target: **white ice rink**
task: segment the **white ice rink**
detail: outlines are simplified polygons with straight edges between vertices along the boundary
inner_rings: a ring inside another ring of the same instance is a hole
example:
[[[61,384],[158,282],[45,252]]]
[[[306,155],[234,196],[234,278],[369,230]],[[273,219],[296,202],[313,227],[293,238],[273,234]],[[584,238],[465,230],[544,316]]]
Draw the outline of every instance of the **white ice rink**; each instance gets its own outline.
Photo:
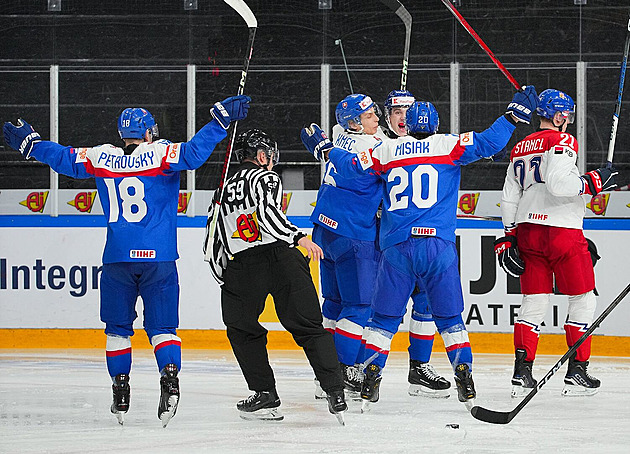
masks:
[[[407,353],[392,353],[383,377],[380,402],[368,413],[360,414],[360,403],[351,402],[344,428],[328,412],[325,402],[313,399],[313,375],[301,351],[270,351],[285,419],[280,422],[248,422],[240,419],[235,408],[236,401],[250,395],[231,351],[184,350],[183,370],[180,375],[182,399],[176,416],[164,430],[156,416],[158,397],[158,374],[150,350],[135,350],[131,381],[131,407],[124,426],[120,426],[109,412],[111,400],[111,383],[105,368],[104,352],[88,350],[48,351],[4,351],[0,352],[0,453],[199,453],[295,453],[310,452],[333,453],[539,453],[544,452],[597,453],[628,453],[630,444],[630,358],[593,357],[589,371],[602,380],[602,389],[596,396],[582,398],[560,396],[566,365],[556,374],[509,425],[492,425],[475,420],[457,400],[454,389],[449,399],[432,399],[407,396]],[[475,355],[474,374],[478,396],[477,404],[495,410],[511,410],[518,402],[508,396],[513,358],[509,355]],[[534,365],[534,377],[541,378],[559,358],[541,355]],[[449,374],[450,368],[445,355],[435,354],[432,362],[443,375]],[[459,429],[445,428],[446,424],[459,424]]]

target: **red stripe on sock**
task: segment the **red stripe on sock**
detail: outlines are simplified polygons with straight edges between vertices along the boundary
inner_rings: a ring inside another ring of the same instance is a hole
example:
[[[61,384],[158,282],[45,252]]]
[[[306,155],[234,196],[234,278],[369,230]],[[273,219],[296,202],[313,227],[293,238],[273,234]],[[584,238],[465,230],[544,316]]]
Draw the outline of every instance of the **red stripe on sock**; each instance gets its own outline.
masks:
[[[340,335],[346,337],[356,340],[360,340],[362,337],[362,335],[359,335],[355,334],[336,328],[335,333]]]
[[[154,351],[155,352],[156,352],[160,349],[170,345],[174,345],[182,347],[181,346],[181,341],[175,340],[170,340],[162,342],[155,346]]]
[[[132,349],[131,350],[131,347],[125,349],[119,350],[107,350],[106,353],[106,357],[115,357],[120,356],[126,354],[130,354]]]
[[[412,338],[422,340],[434,340],[434,335],[423,335],[410,332],[409,335]]]
[[[466,343],[454,344],[445,348],[447,352],[462,348],[470,348],[470,344],[468,342],[464,342]]]
[[[388,355],[389,354],[389,350],[383,350],[376,346],[372,344],[367,344],[366,342],[365,348],[375,352],[377,352],[380,354]]]

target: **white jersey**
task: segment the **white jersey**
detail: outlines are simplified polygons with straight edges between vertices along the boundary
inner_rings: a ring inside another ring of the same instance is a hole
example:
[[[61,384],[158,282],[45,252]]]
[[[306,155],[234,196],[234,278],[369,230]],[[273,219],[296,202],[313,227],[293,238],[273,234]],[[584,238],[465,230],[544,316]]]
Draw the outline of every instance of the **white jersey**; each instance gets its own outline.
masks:
[[[503,222],[506,228],[511,228],[520,223],[531,223],[582,230],[586,204],[585,193],[586,187],[576,165],[578,148],[577,140],[570,134],[547,129],[538,131],[516,144],[512,151],[503,190],[501,206]]]

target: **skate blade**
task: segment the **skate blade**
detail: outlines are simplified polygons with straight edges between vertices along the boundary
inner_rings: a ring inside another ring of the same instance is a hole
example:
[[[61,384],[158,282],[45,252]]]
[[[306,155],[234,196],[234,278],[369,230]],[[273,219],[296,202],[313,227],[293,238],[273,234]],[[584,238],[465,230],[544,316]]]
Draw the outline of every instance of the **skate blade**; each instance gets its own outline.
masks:
[[[247,412],[239,411],[239,415],[242,419],[247,420],[260,420],[279,421],[283,421],[284,417],[279,408],[272,408],[270,409],[262,409],[252,412]]]
[[[372,402],[368,400],[364,399],[362,399],[362,402],[361,413],[366,413],[370,411]]]
[[[116,417],[118,422],[120,425],[124,425],[124,414],[126,413],[120,412],[115,412],[117,413],[113,413]]]
[[[518,385],[513,385],[511,390],[511,394],[510,394],[512,398],[518,399],[522,398],[528,394],[534,388],[526,388],[522,386]]]
[[[322,395],[318,395],[320,394],[315,393],[314,398],[317,400],[324,400],[328,397],[325,394],[325,393]]]
[[[561,395],[567,397],[575,397],[592,396],[598,392],[599,388],[586,388],[579,385],[565,384],[561,392]]]
[[[448,389],[440,390],[435,390],[422,385],[410,384],[408,391],[408,394],[413,397],[443,398],[450,398],[450,393]]]
[[[471,410],[475,405],[475,398],[470,398],[472,399],[469,399],[464,402],[463,402],[467,410],[470,412]]]
[[[175,416],[177,410],[179,397],[174,395],[169,397],[168,406],[168,410],[162,413],[159,417],[162,423],[162,427],[165,428],[173,417]]]
[[[345,415],[344,417],[345,411],[342,412],[336,413],[334,413],[334,415],[337,419],[340,425],[345,426]]]

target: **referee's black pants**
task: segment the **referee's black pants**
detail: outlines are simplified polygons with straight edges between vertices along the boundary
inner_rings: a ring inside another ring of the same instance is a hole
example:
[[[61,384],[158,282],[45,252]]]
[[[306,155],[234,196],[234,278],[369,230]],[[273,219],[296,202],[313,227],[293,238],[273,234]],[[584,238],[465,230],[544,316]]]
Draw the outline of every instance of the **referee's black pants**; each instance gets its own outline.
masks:
[[[343,388],[343,380],[332,335],[323,328],[321,309],[306,259],[298,249],[289,247],[284,241],[268,245],[255,247],[239,253],[228,265],[224,275],[221,297],[223,321],[227,327],[227,335],[237,360],[250,390],[263,391],[275,389],[274,375],[269,363],[266,346],[267,342],[267,331],[258,321],[269,293],[273,296],[277,315],[284,328],[291,333],[297,344],[303,348],[316,377],[324,391]]]

